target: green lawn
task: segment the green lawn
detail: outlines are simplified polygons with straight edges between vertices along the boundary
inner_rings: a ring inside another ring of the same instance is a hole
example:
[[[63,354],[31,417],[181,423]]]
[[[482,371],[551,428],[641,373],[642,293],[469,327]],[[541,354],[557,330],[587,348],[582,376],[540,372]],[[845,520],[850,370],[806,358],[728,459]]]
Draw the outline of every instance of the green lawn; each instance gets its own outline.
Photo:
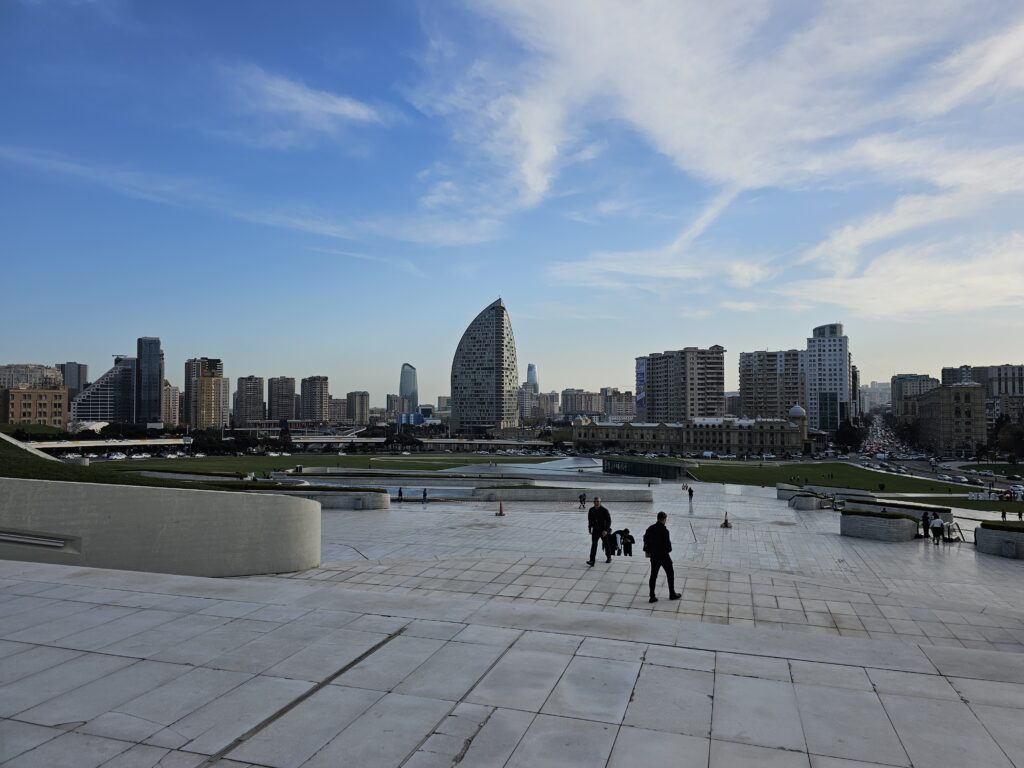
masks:
[[[208,481],[192,481],[145,477],[137,474],[118,470],[130,468],[119,463],[107,462],[85,466],[78,466],[42,459],[7,442],[0,440],[0,477],[109,484],[233,491],[239,490],[269,492],[282,489],[297,490],[296,485],[273,484],[265,482],[253,483],[219,480],[212,476]],[[367,491],[380,490],[373,488],[346,488],[314,485],[301,487],[302,490],[350,490]],[[140,464],[144,460],[140,460],[132,464]]]
[[[886,492],[897,493],[965,493],[969,489],[965,486],[937,481],[876,472],[845,463],[800,463],[760,466],[745,463],[727,464],[700,464],[691,466],[688,471],[697,479],[705,482],[747,485],[770,486],[780,483],[808,484],[873,491],[880,491],[879,484],[884,484]],[[800,479],[793,481],[794,475]]]
[[[993,511],[998,512],[1004,510],[1015,515],[1019,511],[1024,511],[1024,502],[980,501],[971,500],[962,498],[954,498],[937,496],[933,497],[914,498],[915,502],[938,504],[953,507],[983,511]]]
[[[300,465],[311,467],[334,467],[360,469],[415,470],[433,471],[466,465],[491,462],[504,463],[539,463],[551,460],[545,457],[496,457],[450,454],[437,454],[402,456],[339,456],[332,454],[312,454],[294,453],[289,456],[274,457],[256,456],[216,456],[197,459],[143,459],[118,462],[114,465],[118,471],[170,471],[200,474],[219,473],[239,473],[281,471]]]
[[[0,432],[10,435],[20,430],[29,435],[49,435],[62,433],[64,431],[56,427],[44,425],[24,424],[11,424],[5,423],[0,425]]]
[[[986,470],[990,470],[999,475],[1016,474],[1024,476],[1024,464],[984,464],[967,463],[959,465],[962,470],[969,469]]]

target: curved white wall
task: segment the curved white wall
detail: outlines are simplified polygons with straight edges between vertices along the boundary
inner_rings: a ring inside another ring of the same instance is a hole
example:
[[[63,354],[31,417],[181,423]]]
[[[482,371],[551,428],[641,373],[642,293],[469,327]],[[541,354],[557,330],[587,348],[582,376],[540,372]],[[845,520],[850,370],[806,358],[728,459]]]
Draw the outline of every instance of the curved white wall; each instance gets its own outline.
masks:
[[[66,540],[61,548],[0,541],[0,558],[81,566],[216,577],[288,572],[316,567],[320,560],[320,504],[308,499],[273,495],[0,478],[0,532]]]

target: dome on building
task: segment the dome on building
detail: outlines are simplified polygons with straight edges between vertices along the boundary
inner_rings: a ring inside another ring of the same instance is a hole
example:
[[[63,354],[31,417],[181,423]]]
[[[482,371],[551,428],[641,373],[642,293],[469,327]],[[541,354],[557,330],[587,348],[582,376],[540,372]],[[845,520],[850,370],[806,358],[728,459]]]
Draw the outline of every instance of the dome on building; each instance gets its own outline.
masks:
[[[792,406],[788,413],[788,418],[793,419],[807,419],[807,413],[805,409],[801,406],[797,404],[797,405]]]

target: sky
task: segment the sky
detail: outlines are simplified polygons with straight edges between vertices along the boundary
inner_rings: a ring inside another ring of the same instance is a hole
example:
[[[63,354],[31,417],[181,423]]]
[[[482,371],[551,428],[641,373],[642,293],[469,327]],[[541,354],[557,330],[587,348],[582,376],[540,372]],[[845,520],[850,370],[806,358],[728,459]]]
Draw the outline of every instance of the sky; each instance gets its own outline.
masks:
[[[180,384],[186,357],[221,357],[228,376],[329,375],[334,396],[366,388],[375,407],[397,389],[403,361],[418,367],[421,403],[447,393],[452,355],[466,325],[499,295],[509,308],[523,380],[528,362],[537,364],[541,389],[632,387],[634,357],[687,346],[725,346],[727,387],[736,388],[739,351],[801,348],[815,325],[843,321],[863,383],[904,372],[937,373],[943,365],[1022,363],[1024,344],[1024,9],[1018,0],[830,2],[587,0],[304,2],[132,2],[128,0],[16,0],[0,4],[0,279],[8,331],[0,335],[0,362],[86,362],[94,379],[145,335],[162,337],[170,381]]]

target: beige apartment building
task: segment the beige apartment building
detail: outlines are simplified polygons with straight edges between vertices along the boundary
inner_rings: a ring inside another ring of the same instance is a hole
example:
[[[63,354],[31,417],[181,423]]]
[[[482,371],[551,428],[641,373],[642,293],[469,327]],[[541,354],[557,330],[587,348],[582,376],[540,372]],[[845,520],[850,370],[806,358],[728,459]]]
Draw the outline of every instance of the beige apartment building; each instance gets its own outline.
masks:
[[[967,457],[975,454],[987,441],[985,402],[985,389],[981,384],[972,382],[936,387],[916,397],[920,445],[936,454],[960,457]]]
[[[0,422],[11,424],[45,425],[62,429],[67,429],[69,412],[68,392],[66,387],[33,387],[24,385],[19,387],[0,389]]]
[[[804,398],[804,388],[801,367],[801,350],[790,350],[741,352],[739,358],[740,414],[748,417],[785,418],[793,405],[801,403]]]
[[[637,419],[649,422],[678,422],[699,417],[717,417],[725,415],[724,372],[724,348],[718,344],[706,349],[691,347],[636,358],[636,409]],[[563,402],[563,413],[567,413]]]
[[[226,427],[229,421],[229,381],[221,376],[204,374],[192,380],[193,389],[192,416],[191,428],[196,430]]]

